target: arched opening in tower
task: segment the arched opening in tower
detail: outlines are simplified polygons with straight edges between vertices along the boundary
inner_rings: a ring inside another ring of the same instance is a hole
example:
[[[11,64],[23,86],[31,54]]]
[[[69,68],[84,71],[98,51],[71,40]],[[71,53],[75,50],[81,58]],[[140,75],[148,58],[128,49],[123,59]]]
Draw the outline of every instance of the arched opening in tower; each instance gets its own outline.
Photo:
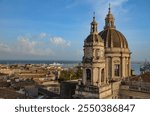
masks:
[[[104,69],[102,69],[101,74],[101,82],[104,82]]]
[[[90,69],[86,69],[86,76],[88,81],[91,81],[91,70]]]

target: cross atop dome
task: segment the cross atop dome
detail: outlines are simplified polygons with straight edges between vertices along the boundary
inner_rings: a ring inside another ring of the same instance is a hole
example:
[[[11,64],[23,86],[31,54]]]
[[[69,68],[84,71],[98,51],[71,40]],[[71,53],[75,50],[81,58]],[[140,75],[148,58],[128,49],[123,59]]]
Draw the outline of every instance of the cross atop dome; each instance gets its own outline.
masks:
[[[93,17],[95,17],[95,12],[93,12]]]
[[[111,4],[109,2],[109,15],[111,12]]]

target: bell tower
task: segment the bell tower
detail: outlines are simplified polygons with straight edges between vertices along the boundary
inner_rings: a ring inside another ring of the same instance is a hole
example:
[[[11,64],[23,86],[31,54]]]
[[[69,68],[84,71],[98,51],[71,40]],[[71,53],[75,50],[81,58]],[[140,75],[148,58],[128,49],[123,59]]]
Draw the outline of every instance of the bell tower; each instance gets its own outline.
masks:
[[[84,54],[82,62],[83,64],[83,80],[82,80],[84,85],[88,85],[101,86],[101,85],[106,83],[107,81],[105,71],[105,56],[104,43],[101,37],[98,33],[98,28],[97,30],[98,23],[97,23],[95,18],[95,14],[94,13],[93,20],[91,23],[91,30],[89,36],[85,39],[84,44]]]

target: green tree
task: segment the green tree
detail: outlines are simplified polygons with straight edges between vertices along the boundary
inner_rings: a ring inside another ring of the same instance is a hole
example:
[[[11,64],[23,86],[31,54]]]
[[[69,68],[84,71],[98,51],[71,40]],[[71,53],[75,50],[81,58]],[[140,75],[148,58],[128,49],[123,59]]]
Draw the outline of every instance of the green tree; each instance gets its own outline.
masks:
[[[82,70],[79,68],[77,68],[76,72],[74,69],[70,69],[61,71],[59,81],[63,81],[70,80],[78,79],[82,77]]]

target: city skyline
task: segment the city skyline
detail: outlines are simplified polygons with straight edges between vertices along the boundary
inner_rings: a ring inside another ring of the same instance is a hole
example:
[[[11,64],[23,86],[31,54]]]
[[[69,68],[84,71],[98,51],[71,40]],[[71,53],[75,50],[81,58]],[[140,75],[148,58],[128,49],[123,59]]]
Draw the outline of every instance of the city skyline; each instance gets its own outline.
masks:
[[[19,0],[10,1],[6,0],[0,0],[0,13],[1,11],[0,20],[0,59],[3,60],[7,59],[20,60],[82,60],[83,52],[83,42],[85,38],[89,35],[90,31],[90,25],[93,16],[93,12],[97,13],[96,14],[96,19],[98,23],[99,32],[103,30],[106,15],[108,11],[108,6],[111,2],[112,13],[115,17],[115,21],[116,29],[121,31],[125,36],[128,42],[130,49],[132,53],[132,61],[144,61],[145,59],[150,60],[150,56],[149,52],[150,46],[149,34],[150,24],[147,22],[150,16],[149,12],[149,1],[147,0],[143,2],[139,0],[131,0],[133,1],[125,0],[81,0],[83,1],[75,0],[50,0],[52,1],[45,0],[44,2],[41,0],[37,1],[33,0],[32,1],[26,0],[19,1]]]

